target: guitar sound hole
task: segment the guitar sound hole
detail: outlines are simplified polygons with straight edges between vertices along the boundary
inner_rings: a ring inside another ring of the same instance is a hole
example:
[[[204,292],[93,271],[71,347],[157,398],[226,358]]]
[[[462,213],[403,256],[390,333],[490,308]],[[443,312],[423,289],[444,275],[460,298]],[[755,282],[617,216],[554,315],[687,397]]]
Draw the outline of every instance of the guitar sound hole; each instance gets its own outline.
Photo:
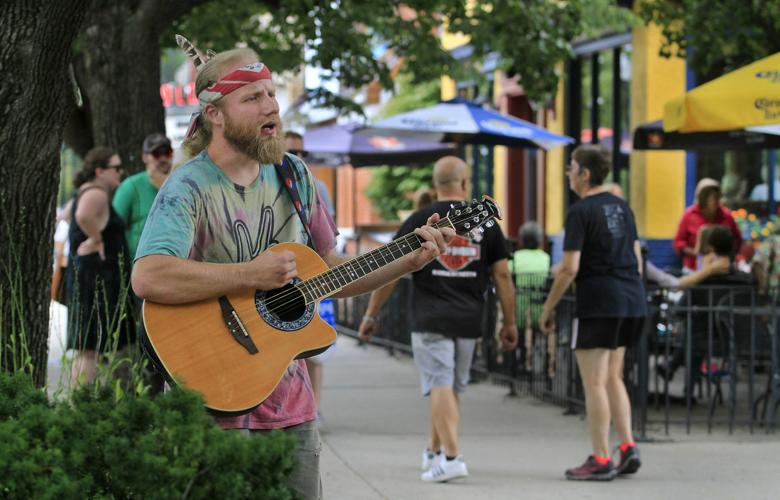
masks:
[[[265,305],[271,314],[283,322],[292,322],[302,317],[306,311],[306,306],[304,297],[300,290],[291,283],[284,287],[266,292],[265,297]]]

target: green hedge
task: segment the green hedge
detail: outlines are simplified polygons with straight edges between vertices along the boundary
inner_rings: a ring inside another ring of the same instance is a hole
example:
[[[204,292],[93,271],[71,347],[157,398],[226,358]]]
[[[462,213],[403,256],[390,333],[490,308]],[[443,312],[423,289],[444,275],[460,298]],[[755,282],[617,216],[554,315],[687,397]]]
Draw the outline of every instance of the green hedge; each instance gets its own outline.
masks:
[[[177,389],[152,399],[129,395],[117,399],[111,390],[80,389],[68,401],[50,402],[42,391],[35,388],[27,375],[0,373],[0,498],[22,499],[119,498],[159,499],[182,498],[236,499],[241,498],[285,499],[293,497],[285,482],[294,467],[294,438],[280,432],[263,437],[250,438],[218,428],[204,409],[201,399],[193,393]]]

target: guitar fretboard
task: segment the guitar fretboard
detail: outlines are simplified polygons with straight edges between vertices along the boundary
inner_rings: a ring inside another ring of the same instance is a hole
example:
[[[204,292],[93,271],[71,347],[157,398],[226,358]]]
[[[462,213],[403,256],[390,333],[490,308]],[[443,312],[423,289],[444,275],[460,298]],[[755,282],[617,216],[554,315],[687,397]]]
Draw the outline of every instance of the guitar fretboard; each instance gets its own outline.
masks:
[[[300,289],[308,303],[330,296],[351,283],[389,264],[402,257],[411,253],[421,247],[423,240],[414,233],[410,233],[385,245],[330,269],[322,273],[297,284],[296,287]],[[447,226],[455,228],[447,217],[435,223],[434,227],[439,228]]]

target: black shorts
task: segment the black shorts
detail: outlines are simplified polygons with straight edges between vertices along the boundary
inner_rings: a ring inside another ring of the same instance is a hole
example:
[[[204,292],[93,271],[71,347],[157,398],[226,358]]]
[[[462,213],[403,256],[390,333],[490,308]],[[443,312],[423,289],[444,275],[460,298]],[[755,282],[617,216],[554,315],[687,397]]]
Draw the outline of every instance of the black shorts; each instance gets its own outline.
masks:
[[[644,317],[631,317],[627,318],[575,318],[572,330],[572,349],[588,349],[601,348],[614,350],[620,347],[629,347],[634,346],[641,335],[645,319]]]

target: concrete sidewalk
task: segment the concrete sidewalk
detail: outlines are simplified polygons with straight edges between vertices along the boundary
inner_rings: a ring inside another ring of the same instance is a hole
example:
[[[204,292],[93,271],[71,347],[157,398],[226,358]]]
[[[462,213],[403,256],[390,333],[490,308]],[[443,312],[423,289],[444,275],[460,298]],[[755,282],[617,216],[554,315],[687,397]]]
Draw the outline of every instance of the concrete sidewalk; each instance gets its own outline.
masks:
[[[462,398],[461,447],[469,469],[469,478],[446,484],[426,484],[420,480],[420,458],[428,433],[428,402],[420,396],[416,369],[410,357],[391,358],[384,349],[373,347],[358,347],[353,339],[341,336],[335,354],[326,362],[322,409],[325,421],[321,429],[323,444],[322,475],[325,498],[342,500],[357,499],[555,499],[606,498],[658,499],[694,498],[719,499],[767,499],[780,497],[780,434],[749,433],[740,429],[731,437],[723,430],[686,436],[683,428],[673,429],[671,438],[659,433],[657,442],[640,444],[644,464],[636,476],[605,483],[577,483],[564,480],[563,469],[582,463],[591,450],[583,418],[563,415],[562,409],[529,397],[507,398],[506,389],[487,383],[473,384]]]

